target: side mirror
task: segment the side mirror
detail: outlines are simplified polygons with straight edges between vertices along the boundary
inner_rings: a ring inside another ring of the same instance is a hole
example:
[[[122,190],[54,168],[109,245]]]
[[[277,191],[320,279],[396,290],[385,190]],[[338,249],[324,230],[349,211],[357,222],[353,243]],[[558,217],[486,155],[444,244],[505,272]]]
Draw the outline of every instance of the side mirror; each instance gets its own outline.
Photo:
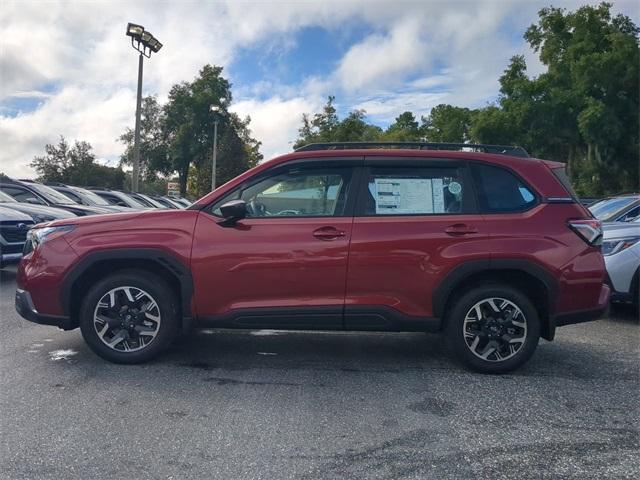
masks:
[[[38,205],[42,205],[43,203],[42,201],[34,197],[30,197],[26,199],[26,203],[28,203]]]
[[[246,217],[247,213],[246,203],[242,200],[232,200],[222,205],[220,208],[221,214],[225,218],[217,223],[222,226],[227,227],[235,225],[238,221]]]

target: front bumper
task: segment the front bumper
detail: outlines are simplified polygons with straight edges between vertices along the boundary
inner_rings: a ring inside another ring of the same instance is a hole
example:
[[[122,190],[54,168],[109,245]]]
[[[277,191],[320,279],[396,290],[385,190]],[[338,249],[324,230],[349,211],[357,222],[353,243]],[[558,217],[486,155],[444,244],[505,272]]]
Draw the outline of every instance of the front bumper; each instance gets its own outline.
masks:
[[[603,284],[600,293],[597,306],[591,309],[570,312],[566,312],[559,314],[553,316],[553,322],[555,327],[559,327],[574,324],[587,322],[596,320],[604,316],[608,312],[611,289],[608,285]]]
[[[70,318],[65,316],[58,316],[41,314],[36,310],[29,292],[21,289],[16,289],[15,298],[15,306],[17,313],[25,319],[34,323],[46,325],[56,326],[64,330],[70,330],[74,328],[71,323]]]
[[[18,253],[13,253],[1,254],[0,257],[0,265],[2,266],[10,264],[18,263],[22,257],[22,253]]]

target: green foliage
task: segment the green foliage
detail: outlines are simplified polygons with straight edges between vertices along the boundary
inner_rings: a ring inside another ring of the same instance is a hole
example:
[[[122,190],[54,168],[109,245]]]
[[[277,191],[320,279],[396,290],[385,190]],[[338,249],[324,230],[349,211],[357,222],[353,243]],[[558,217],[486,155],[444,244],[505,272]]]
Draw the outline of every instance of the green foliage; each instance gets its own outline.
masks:
[[[123,189],[125,181],[125,174],[121,169],[107,166],[97,163],[90,144],[83,141],[76,141],[72,147],[62,135],[57,145],[49,144],[45,146],[45,156],[35,156],[30,165],[39,175],[38,180],[46,182],[60,182],[68,184],[84,186],[97,186],[118,189]]]
[[[161,106],[155,97],[146,97],[143,101],[141,116],[141,137],[140,150],[142,183],[144,191],[157,189],[166,184],[167,177],[177,173],[182,195],[186,195],[188,186],[192,195],[199,196],[209,192],[211,183],[211,165],[213,149],[214,123],[218,122],[218,141],[216,183],[220,185],[255,165],[262,159],[259,149],[261,144],[252,137],[249,127],[250,118],[242,119],[227,110],[231,100],[231,84],[222,75],[222,67],[205,65],[193,81],[176,84],[170,90],[167,103]],[[123,165],[131,165],[133,160],[134,132],[129,127],[120,138],[127,148],[121,159]],[[211,112],[212,105],[220,108],[218,113]]]
[[[451,105],[441,104],[434,107],[431,111],[428,117],[422,117],[424,135],[427,141],[434,142],[463,143],[469,139],[469,131],[471,124],[472,112],[467,108],[456,107]]]
[[[162,107],[154,96],[143,97],[141,108],[140,149],[140,171],[141,185],[146,192],[148,187],[162,180],[159,175],[167,175],[173,172],[169,154],[169,144],[165,132],[166,117]],[[119,139],[125,146],[125,151],[121,157],[121,165],[133,166],[134,152],[134,130],[128,127]]]
[[[164,107],[165,122],[163,127],[168,144],[168,157],[172,171],[178,172],[181,194],[185,195],[191,165],[195,166],[197,181],[193,184],[196,189],[193,193],[199,196],[209,191],[211,182],[211,163],[213,144],[214,122],[218,121],[218,150],[216,176],[218,186],[258,163],[263,158],[259,152],[260,143],[252,138],[249,128],[250,118],[242,119],[227,110],[232,98],[230,84],[222,75],[222,67],[206,65],[193,82],[185,82],[176,85],[170,90],[168,103]],[[213,114],[210,109],[213,105],[220,109],[219,113]]]

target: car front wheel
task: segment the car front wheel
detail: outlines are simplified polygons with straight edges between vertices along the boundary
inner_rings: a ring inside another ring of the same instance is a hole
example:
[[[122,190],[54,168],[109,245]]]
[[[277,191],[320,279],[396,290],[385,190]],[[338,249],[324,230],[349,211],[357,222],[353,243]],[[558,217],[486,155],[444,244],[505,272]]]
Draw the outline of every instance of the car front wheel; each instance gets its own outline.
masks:
[[[464,294],[452,305],[447,320],[447,334],[454,353],[468,367],[482,373],[503,373],[513,370],[526,362],[536,349],[540,334],[540,325],[538,313],[528,297],[519,291],[506,285],[492,284],[485,286],[474,288]]]
[[[133,364],[148,361],[166,349],[178,332],[178,319],[175,294],[161,278],[147,272],[131,271],[123,271],[114,274],[98,282],[90,288],[82,303],[80,311],[80,328],[84,339],[93,351],[106,360],[117,363]]]

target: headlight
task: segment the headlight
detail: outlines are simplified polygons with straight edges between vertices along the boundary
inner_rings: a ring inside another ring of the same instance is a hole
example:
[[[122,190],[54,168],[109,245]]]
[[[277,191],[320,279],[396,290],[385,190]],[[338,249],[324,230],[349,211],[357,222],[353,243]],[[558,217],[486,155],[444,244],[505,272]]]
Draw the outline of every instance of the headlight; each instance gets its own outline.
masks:
[[[640,241],[640,237],[626,237],[628,238],[623,238],[603,241],[602,246],[602,253],[604,256],[608,256],[616,254],[632,246]]]
[[[28,231],[23,253],[26,254],[34,250],[40,245],[55,238],[59,237],[74,229],[75,225],[65,225],[63,226],[48,227],[38,228],[34,228]]]

